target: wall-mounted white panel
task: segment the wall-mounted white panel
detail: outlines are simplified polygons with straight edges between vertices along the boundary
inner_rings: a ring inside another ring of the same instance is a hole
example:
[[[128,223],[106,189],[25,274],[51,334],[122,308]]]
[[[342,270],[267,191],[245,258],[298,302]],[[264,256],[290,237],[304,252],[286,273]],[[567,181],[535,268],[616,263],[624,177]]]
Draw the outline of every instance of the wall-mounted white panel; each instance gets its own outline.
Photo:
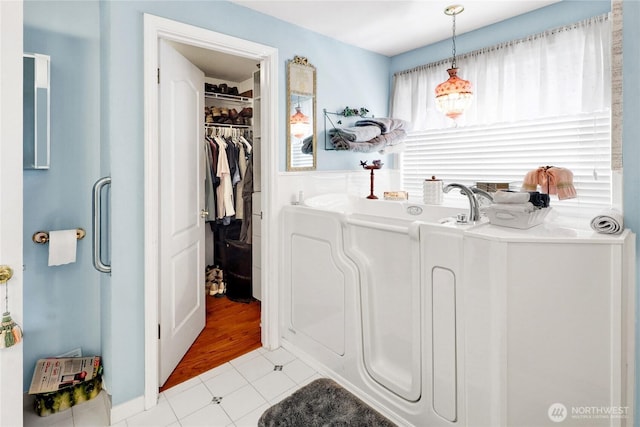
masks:
[[[573,425],[611,425],[610,417],[596,417],[585,419],[572,418],[572,408],[596,407],[608,408],[620,406],[614,390],[620,389],[620,364],[618,351],[612,351],[611,344],[620,339],[621,297],[616,287],[612,286],[612,279],[622,272],[613,262],[615,248],[610,245],[509,243],[507,253],[507,321],[508,424],[515,426],[550,424],[547,411],[552,403],[562,403],[571,414],[562,424]]]
[[[456,360],[457,356],[456,341],[456,298],[455,277],[452,270],[436,267],[432,271],[432,346],[433,357],[432,361],[433,391],[432,398],[434,411],[447,420],[454,422],[457,418],[457,377]]]
[[[333,258],[332,251],[332,242],[313,237],[295,234],[290,237],[291,255],[289,267],[291,276],[291,302],[292,324],[295,330],[303,333],[332,351],[340,355],[344,354],[345,307],[344,303],[345,285],[345,277]]]

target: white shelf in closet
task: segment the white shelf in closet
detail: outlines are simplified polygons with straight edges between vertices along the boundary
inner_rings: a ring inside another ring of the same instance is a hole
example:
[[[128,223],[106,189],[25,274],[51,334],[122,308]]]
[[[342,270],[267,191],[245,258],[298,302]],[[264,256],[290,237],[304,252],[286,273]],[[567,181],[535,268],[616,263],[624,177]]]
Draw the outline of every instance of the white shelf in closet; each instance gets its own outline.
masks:
[[[247,105],[253,103],[253,98],[246,97],[226,94],[217,93],[213,92],[205,92],[205,99],[223,100],[222,101],[238,103]]]

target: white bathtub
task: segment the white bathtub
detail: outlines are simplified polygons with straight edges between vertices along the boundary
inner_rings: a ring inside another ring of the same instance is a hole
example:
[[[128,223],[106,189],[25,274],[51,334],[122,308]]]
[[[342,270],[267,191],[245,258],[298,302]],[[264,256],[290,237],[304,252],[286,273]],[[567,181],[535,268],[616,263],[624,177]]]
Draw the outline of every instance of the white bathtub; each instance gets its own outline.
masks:
[[[633,383],[633,358],[627,357],[633,344],[633,285],[634,235],[627,231],[620,236],[608,236],[546,225],[524,231],[501,228],[483,222],[477,225],[460,225],[445,220],[466,209],[356,198],[335,194],[308,199],[305,206],[290,206],[283,208],[283,339],[286,346],[402,425],[463,425],[467,426],[556,425],[547,414],[550,404],[563,401],[566,406],[633,406],[628,397]],[[618,425],[616,420],[591,419],[586,425]],[[579,339],[586,328],[592,334],[589,339]]]

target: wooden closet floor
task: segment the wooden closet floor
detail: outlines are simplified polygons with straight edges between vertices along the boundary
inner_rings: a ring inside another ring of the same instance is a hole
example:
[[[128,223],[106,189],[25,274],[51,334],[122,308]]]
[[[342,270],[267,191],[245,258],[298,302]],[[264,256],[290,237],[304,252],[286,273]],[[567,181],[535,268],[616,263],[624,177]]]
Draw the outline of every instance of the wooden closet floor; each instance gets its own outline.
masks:
[[[205,327],[166,382],[160,389],[161,392],[251,351],[261,347],[261,339],[260,318],[261,306],[260,301],[255,300],[249,303],[233,302],[226,297],[218,298],[206,295],[206,310],[207,314]]]

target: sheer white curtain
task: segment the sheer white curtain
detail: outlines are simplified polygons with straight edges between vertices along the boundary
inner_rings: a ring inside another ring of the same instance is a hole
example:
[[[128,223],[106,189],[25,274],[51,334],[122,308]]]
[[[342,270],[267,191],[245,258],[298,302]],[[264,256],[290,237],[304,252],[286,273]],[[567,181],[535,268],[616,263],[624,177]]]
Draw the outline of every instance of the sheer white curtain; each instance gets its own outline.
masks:
[[[611,46],[611,30],[608,16],[604,15],[523,39],[476,51],[457,58],[458,76],[472,82],[474,90],[474,100],[472,106],[457,121],[458,126],[499,123],[608,110],[611,104],[610,93],[611,70],[610,66]],[[434,92],[437,85],[448,78],[446,71],[450,64],[448,59],[395,74],[390,109],[392,117],[411,121],[414,131],[452,127],[455,123],[436,109]]]

